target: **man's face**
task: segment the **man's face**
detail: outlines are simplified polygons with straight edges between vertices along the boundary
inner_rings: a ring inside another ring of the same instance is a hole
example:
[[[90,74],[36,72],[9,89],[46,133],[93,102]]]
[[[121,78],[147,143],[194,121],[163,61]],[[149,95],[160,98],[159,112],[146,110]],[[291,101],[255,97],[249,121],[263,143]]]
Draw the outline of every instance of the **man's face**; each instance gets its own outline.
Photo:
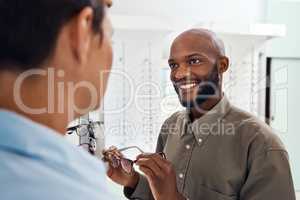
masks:
[[[102,34],[97,33],[94,38],[92,37],[90,48],[88,55],[88,60],[85,67],[85,71],[84,80],[90,83],[95,87],[97,94],[97,103],[96,108],[98,108],[100,104],[103,100],[106,90],[110,72],[111,70],[113,57],[112,42],[112,38],[113,30],[112,25],[110,19],[108,15],[108,10],[112,5],[112,0],[103,0],[104,4],[106,5],[106,9],[105,16],[102,23]],[[76,98],[78,103],[74,103],[77,105],[79,104],[81,108],[89,108],[86,110],[95,109],[95,105],[93,105],[93,100],[92,100],[94,93],[93,91],[89,91],[85,95],[81,93],[77,93]]]
[[[98,109],[104,97],[112,64],[112,59],[113,55],[112,50],[112,44],[111,40],[112,36],[112,26],[110,21],[107,15],[106,15],[102,23],[102,33],[95,33],[92,28],[88,28],[84,36],[90,38],[83,41],[86,41],[82,44],[87,46],[86,50],[81,51],[82,55],[85,55],[86,57],[83,62],[80,63],[80,66],[74,67],[69,70],[73,70],[75,75],[71,79],[76,82],[77,86],[74,96],[73,102],[77,109],[74,108],[74,106],[69,109],[74,110],[75,117],[82,115],[92,110]]]
[[[103,100],[104,95],[107,87],[108,77],[109,79],[109,73],[111,69],[112,63],[113,54],[112,49],[112,43],[111,39],[112,35],[112,26],[109,18],[106,16],[103,22],[103,31],[102,40],[99,44],[99,40],[95,39],[92,46],[91,54],[87,68],[88,69],[90,68],[92,70],[88,70],[88,74],[89,73],[88,77],[89,81],[92,81],[95,86],[100,93],[99,94],[100,101]]]
[[[203,103],[209,98],[215,97],[219,92],[220,79],[218,71],[217,58],[216,54],[212,47],[211,43],[209,39],[205,37],[196,37],[192,34],[186,34],[183,36],[181,36],[175,40],[171,48],[170,56],[169,61],[169,65],[171,69],[171,80],[179,97],[181,104],[186,107],[195,107],[199,106]]]
[[[62,81],[63,78],[65,89],[56,92],[60,95],[58,103],[61,109],[64,108],[64,117],[67,117],[67,121],[71,121],[93,110],[97,110],[103,101],[104,96],[107,86],[108,80],[112,65],[112,59],[113,55],[112,50],[112,26],[108,16],[108,7],[113,3],[109,0],[103,0],[107,6],[104,18],[99,26],[101,26],[101,31],[95,31],[94,24],[94,18],[95,14],[92,8],[88,7],[83,9],[67,23],[65,25],[62,29],[58,39],[56,50],[53,57],[53,66],[58,66],[57,68],[61,69],[63,73],[62,77],[58,77],[56,81]],[[60,92],[65,92],[63,97]],[[61,127],[65,127],[63,121]]]

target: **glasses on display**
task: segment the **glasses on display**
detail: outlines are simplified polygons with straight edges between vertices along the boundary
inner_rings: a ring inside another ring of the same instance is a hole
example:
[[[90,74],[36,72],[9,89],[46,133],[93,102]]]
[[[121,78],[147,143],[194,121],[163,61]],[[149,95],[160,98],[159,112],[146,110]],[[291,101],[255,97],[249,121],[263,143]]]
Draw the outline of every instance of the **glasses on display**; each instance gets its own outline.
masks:
[[[119,149],[115,148],[117,147],[112,147],[108,149],[109,150],[103,152],[104,158],[104,160],[110,162],[113,168],[117,168],[121,166],[124,171],[129,174],[133,173],[134,169],[134,165],[137,161],[136,159],[137,155],[132,158],[128,158],[129,156],[128,157],[124,155],[126,151],[133,150],[137,150],[139,154],[144,154],[145,152],[138,147],[136,146],[132,146],[123,148]],[[159,154],[162,158],[166,159],[166,155],[162,152],[160,152],[156,154]]]
[[[93,155],[95,155],[95,154],[97,150],[97,139],[99,136],[101,132],[101,123],[99,122],[95,122],[89,121],[87,120],[86,122],[78,124],[78,125],[71,127],[68,128],[67,133],[70,134],[76,133],[76,134],[79,138],[79,146],[83,147],[85,149]]]

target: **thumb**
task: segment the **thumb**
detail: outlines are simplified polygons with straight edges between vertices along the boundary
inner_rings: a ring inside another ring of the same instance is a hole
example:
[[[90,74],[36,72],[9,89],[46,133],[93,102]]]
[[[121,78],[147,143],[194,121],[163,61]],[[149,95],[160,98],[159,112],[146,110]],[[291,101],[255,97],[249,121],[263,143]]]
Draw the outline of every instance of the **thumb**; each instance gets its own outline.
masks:
[[[107,172],[108,173],[106,173],[109,178],[111,178],[113,176],[114,170],[110,165]]]

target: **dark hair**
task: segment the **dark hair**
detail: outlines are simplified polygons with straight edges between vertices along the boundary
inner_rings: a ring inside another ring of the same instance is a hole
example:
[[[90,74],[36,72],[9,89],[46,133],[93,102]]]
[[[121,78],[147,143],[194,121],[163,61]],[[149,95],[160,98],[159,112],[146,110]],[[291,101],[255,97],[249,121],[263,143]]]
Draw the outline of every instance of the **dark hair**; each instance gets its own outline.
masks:
[[[102,0],[0,0],[0,70],[16,65],[19,70],[25,70],[38,67],[43,64],[43,62],[51,56],[55,48],[59,33],[64,24],[86,7],[90,7],[94,10],[93,28],[96,33],[102,34],[102,23],[104,16],[104,5]]]

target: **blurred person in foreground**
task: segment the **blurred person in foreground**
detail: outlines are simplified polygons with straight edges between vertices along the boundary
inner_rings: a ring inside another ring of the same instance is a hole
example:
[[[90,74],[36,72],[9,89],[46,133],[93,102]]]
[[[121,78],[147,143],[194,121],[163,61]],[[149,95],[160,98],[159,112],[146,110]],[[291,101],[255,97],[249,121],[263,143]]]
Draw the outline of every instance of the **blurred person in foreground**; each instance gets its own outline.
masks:
[[[0,0],[0,110],[0,200],[14,200],[61,199],[65,200],[100,199],[106,200],[113,199],[106,187],[106,171],[103,163],[90,155],[83,150],[68,143],[63,137],[68,123],[75,118],[97,108],[102,100],[112,62],[111,36],[112,32],[111,25],[106,13],[107,7],[111,6],[111,1],[101,0]]]
[[[111,164],[107,175],[117,183],[124,186],[125,196],[130,199],[154,200],[181,200],[185,199],[196,200],[265,200],[269,199],[276,200],[295,200],[295,193],[286,149],[271,128],[254,116],[232,105],[224,93],[222,88],[223,74],[229,69],[229,60],[226,56],[224,45],[214,32],[203,29],[193,29],[180,34],[174,41],[171,47],[169,62],[171,73],[171,80],[182,104],[186,109],[185,111],[177,112],[168,118],[163,125],[158,139],[156,152],[163,152],[166,156],[167,160],[158,154],[141,154],[135,162],[144,176],[135,171],[129,174],[124,171],[124,167],[115,167]]]

